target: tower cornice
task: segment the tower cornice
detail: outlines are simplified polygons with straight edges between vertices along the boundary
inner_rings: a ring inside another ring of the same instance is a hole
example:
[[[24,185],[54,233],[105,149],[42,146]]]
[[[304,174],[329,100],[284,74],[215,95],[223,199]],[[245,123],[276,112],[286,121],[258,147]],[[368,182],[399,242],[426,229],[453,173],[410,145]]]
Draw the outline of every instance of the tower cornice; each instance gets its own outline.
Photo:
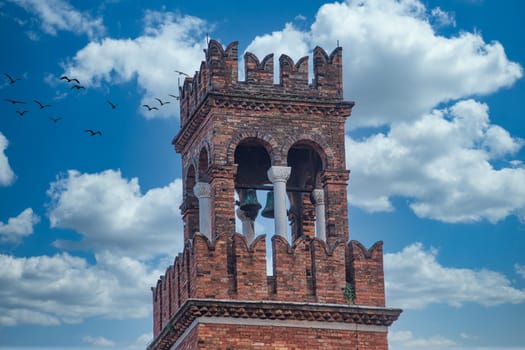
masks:
[[[402,311],[401,309],[392,308],[334,304],[268,301],[251,301],[207,299],[188,299],[169,321],[162,331],[148,347],[148,350],[167,350],[177,341],[196,319],[203,317],[244,319],[242,320],[253,319],[283,321],[304,321],[330,323],[347,323],[350,330],[350,324],[357,325],[377,326],[388,327],[397,320]]]
[[[196,107],[192,113],[187,123],[182,126],[180,131],[175,137],[172,142],[177,152],[182,152],[188,142],[199,127],[214,110],[221,110],[221,112],[226,110],[248,112],[259,112],[267,114],[290,115],[302,114],[302,115],[338,118],[342,118],[343,123],[351,114],[354,103],[353,101],[344,101],[338,98],[331,99],[327,98],[289,94],[259,94],[247,95],[243,93],[237,93],[209,92],[201,102]]]

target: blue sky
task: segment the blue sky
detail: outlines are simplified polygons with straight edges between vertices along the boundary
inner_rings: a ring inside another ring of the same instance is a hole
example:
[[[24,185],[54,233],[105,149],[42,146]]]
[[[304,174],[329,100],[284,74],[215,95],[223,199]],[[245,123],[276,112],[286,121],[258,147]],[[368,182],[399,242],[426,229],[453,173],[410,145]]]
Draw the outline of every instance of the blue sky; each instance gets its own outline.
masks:
[[[523,118],[525,47],[523,43],[525,5],[520,1],[459,0],[439,1],[273,1],[258,2],[216,1],[134,1],[0,0],[0,212],[0,349],[87,348],[144,348],[151,339],[151,288],[182,247],[182,229],[178,207],[181,199],[181,161],[170,143],[179,128],[177,101],[168,95],[178,93],[178,70],[191,73],[199,68],[207,35],[226,45],[238,39],[240,57],[246,49],[259,56],[285,53],[297,60],[319,45],[330,53],[338,43],[343,47],[345,99],[357,101],[346,134],[347,166],[352,171],[349,187],[350,236],[370,247],[376,240],[384,240],[387,305],[405,310],[389,332],[390,349],[525,349],[525,253],[525,125]],[[74,83],[59,79],[63,74],[79,80],[84,89],[73,89]],[[89,136],[86,129],[99,130],[103,135]],[[142,104],[155,105],[159,110],[147,111]],[[52,106],[40,109],[35,100]],[[171,102],[162,107],[155,98]],[[260,223],[258,234],[268,229]]]

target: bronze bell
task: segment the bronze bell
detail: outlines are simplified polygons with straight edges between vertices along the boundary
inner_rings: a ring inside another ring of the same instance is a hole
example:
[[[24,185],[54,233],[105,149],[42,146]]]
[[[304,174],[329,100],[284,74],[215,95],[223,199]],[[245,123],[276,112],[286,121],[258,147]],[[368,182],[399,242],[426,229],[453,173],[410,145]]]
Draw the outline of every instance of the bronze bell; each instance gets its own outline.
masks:
[[[244,197],[242,202],[239,205],[240,209],[244,211],[246,216],[254,220],[260,208],[262,207],[260,203],[258,202],[255,189],[247,189],[244,193]]]
[[[265,208],[262,210],[261,214],[263,217],[270,218],[274,218],[274,193],[273,191],[269,191],[267,194],[267,198]]]

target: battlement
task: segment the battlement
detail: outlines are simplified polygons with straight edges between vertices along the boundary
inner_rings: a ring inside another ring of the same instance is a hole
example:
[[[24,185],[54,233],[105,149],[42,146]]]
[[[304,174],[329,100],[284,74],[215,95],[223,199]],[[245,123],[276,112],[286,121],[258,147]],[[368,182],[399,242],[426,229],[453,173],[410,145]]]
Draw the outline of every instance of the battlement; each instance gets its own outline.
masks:
[[[274,85],[274,55],[269,53],[261,62],[256,55],[246,51],[244,58],[245,81],[238,81],[238,41],[232,42],[224,49],[220,43],[211,39],[205,52],[205,60],[201,62],[200,69],[191,77],[186,78],[180,90],[180,110],[182,127],[190,120],[193,114],[209,94],[251,95],[260,97],[277,98],[295,97],[295,99],[316,100],[320,99],[341,101],[343,88],[342,69],[342,47],[337,47],[329,56],[321,47],[316,47],[313,51],[313,78],[311,82],[308,81],[308,55],[295,62],[288,56],[283,54],[279,58],[279,83]]]
[[[302,236],[291,245],[281,236],[272,237],[273,261],[273,276],[266,276],[266,244],[265,235],[259,236],[249,245],[244,236],[236,233],[231,235],[220,235],[212,243],[204,235],[196,234],[192,240],[188,240],[184,249],[175,259],[173,265],[167,268],[165,275],[158,280],[156,287],[152,288],[153,300],[154,333],[156,337],[184,305],[187,301],[196,299],[214,300],[271,301],[335,304],[352,304],[376,307],[384,307],[384,284],[382,258],[382,243],[378,242],[370,250],[366,250],[360,243],[353,241],[349,243],[339,242],[329,245],[320,239]],[[350,284],[355,292],[355,299],[351,300],[345,292]]]

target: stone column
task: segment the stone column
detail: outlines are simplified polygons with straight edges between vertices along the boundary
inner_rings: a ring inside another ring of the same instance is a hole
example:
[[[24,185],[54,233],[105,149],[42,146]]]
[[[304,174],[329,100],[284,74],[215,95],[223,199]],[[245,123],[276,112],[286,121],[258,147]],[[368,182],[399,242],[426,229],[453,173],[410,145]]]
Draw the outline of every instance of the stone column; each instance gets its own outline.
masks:
[[[242,224],[242,233],[246,238],[247,243],[250,244],[253,240],[255,235],[254,230],[254,220],[245,215],[245,212],[239,208],[236,211],[238,218],[241,220]]]
[[[314,189],[312,193],[312,198],[314,202],[315,207],[316,223],[316,237],[326,242],[326,225],[325,214],[324,189]]]
[[[193,189],[194,193],[197,197],[199,202],[199,232],[205,235],[211,240],[211,204],[210,200],[211,194],[211,188],[210,184],[202,182],[198,182]]]
[[[279,166],[272,166],[267,173],[269,180],[273,183],[274,193],[275,230],[275,234],[277,234],[287,238],[287,222],[286,195],[286,184],[291,172],[291,167]]]

